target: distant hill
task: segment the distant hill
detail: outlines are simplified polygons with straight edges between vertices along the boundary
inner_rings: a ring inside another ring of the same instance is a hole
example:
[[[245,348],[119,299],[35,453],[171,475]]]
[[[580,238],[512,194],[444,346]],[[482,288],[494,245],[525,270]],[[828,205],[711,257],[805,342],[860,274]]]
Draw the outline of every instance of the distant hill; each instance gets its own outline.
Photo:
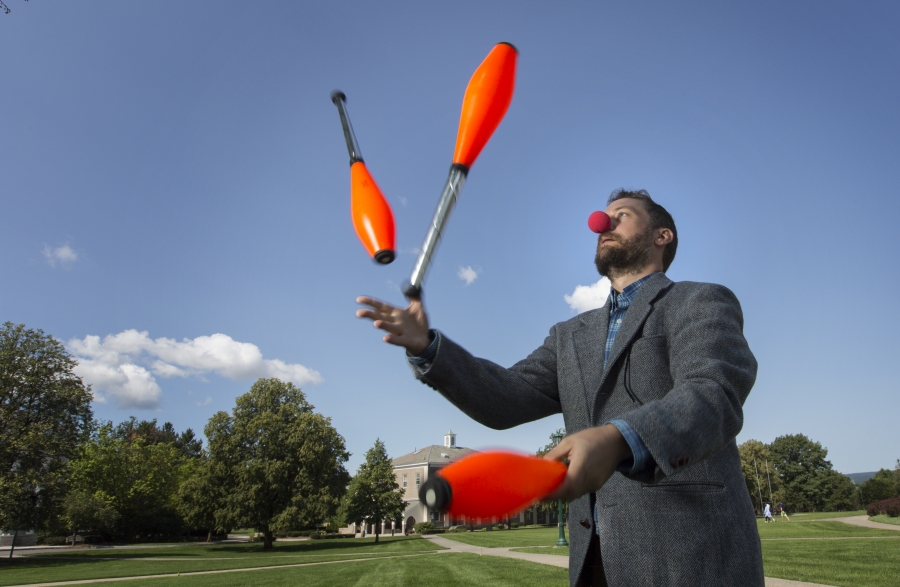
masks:
[[[858,485],[860,485],[869,479],[875,476],[877,472],[873,471],[874,472],[866,472],[847,474],[845,475],[848,477]]]

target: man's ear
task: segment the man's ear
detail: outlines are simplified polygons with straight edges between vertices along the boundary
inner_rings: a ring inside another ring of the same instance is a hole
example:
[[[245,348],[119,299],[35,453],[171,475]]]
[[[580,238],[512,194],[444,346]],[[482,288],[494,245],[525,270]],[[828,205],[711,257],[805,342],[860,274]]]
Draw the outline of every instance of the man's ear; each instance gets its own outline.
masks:
[[[664,246],[668,244],[673,240],[674,236],[673,232],[667,228],[661,228],[657,229],[657,233],[654,240],[654,244],[660,246]]]

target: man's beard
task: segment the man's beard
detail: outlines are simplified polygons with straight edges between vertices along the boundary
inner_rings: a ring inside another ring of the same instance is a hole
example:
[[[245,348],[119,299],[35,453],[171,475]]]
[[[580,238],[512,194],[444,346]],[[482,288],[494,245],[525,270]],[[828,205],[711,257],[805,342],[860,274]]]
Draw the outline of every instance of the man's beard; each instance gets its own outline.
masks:
[[[595,258],[595,265],[600,275],[611,279],[620,276],[638,272],[643,269],[650,263],[653,246],[653,231],[649,229],[646,233],[636,235],[626,240],[616,240],[611,244],[607,244],[602,247],[598,246]]]

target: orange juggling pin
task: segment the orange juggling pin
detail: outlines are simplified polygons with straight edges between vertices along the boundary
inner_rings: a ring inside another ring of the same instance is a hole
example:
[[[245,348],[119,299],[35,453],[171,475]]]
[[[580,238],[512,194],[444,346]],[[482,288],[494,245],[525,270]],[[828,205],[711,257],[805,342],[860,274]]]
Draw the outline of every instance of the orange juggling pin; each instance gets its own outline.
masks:
[[[518,52],[514,46],[508,43],[498,43],[490,52],[473,74],[465,91],[453,161],[445,186],[409,281],[403,287],[403,292],[410,300],[421,297],[423,282],[442,233],[471,167],[507,112],[513,95]]]
[[[418,497],[430,508],[448,512],[452,515],[479,518],[503,517],[517,512],[554,491],[563,481],[568,467],[563,463],[518,453],[502,451],[489,451],[468,456],[443,468],[421,486]]]
[[[391,208],[363,161],[360,150],[346,111],[346,96],[341,91],[335,91],[332,95],[332,100],[338,109],[350,158],[351,170],[351,216],[356,233],[366,249],[376,262],[383,264],[390,264],[395,259],[395,223]]]

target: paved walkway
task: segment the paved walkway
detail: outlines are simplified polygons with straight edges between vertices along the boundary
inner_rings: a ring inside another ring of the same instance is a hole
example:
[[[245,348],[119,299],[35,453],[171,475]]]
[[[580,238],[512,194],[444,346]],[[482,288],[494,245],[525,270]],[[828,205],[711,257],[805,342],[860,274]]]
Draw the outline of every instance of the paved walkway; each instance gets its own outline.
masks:
[[[900,525],[888,524],[870,521],[867,515],[859,515],[861,516],[856,516],[815,520],[816,521],[827,521],[832,522],[837,521],[852,525],[870,528],[900,531]]]
[[[513,551],[509,548],[487,548],[470,545],[433,535],[427,535],[422,537],[429,540],[447,549],[438,553],[458,552],[510,558],[529,561],[542,564],[546,564],[564,568],[568,568],[568,557],[559,555],[525,553]],[[830,587],[825,585],[766,577],[765,582],[766,587]]]

